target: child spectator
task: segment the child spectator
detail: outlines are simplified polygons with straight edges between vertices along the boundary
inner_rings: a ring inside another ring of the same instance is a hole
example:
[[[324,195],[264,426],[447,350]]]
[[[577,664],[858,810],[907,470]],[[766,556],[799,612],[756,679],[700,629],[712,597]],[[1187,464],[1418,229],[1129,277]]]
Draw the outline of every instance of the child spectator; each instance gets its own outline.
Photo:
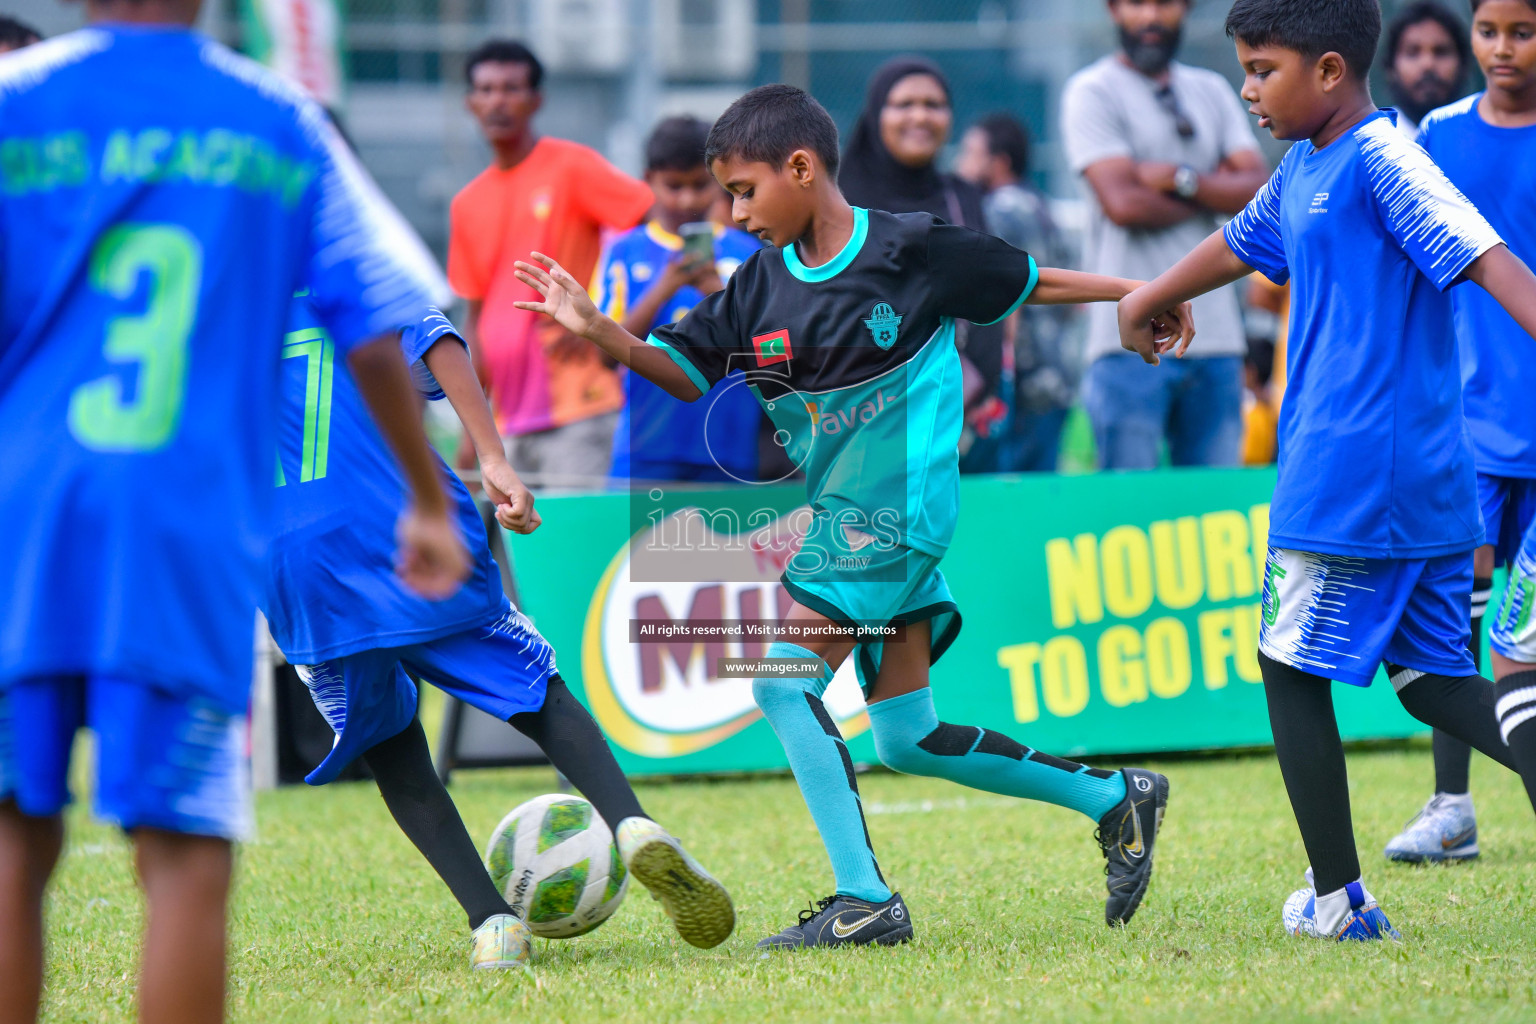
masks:
[[[652,219],[614,240],[599,274],[598,307],[632,333],[643,338],[656,328],[676,323],[703,298],[720,290],[737,266],[760,247],[757,241],[739,229],[712,224],[714,260],[699,258],[687,250],[680,232],[685,225],[707,223],[721,190],[705,164],[705,144],[710,126],[692,116],[663,119],[646,142],[646,179],[655,198]],[[684,403],[636,374],[625,373],[625,402],[614,437],[612,477],[652,481],[756,481],[758,463],[758,434],[762,413],[740,372],[708,402]]]

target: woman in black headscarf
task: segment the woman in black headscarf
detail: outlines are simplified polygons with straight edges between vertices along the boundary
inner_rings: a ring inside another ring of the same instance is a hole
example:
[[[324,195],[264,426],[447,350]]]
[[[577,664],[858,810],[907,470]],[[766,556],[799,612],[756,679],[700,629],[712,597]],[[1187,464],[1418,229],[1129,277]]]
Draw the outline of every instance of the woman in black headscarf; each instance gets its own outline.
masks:
[[[948,81],[935,63],[921,56],[898,56],[881,64],[869,81],[865,105],[845,147],[839,172],[839,187],[853,205],[896,213],[927,212],[949,222],[984,231],[981,191],[953,175],[939,172],[935,160],[952,133],[953,115]]]
[[[981,191],[958,177],[938,171],[936,160],[954,127],[949,84],[936,63],[921,56],[898,56],[883,63],[870,78],[865,105],[845,147],[838,175],[839,188],[853,205],[895,213],[927,212],[949,223],[986,231]],[[959,323],[956,338],[964,362],[968,427],[962,440],[963,471],[988,471],[994,460],[995,440],[987,440],[1002,412],[998,398],[1002,373],[1003,324],[982,327]]]

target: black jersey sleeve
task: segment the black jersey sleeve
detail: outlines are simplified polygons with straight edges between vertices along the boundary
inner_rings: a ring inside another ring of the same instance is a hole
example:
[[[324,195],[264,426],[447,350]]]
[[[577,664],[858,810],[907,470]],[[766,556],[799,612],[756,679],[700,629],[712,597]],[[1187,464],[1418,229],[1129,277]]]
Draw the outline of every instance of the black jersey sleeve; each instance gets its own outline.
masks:
[[[1004,319],[1022,304],[1033,290],[1038,280],[1038,269],[1032,256],[994,236],[966,228],[944,224],[934,224],[928,233],[927,260],[932,290],[942,315],[986,325]]]
[[[675,323],[657,327],[647,338],[647,343],[661,348],[682,367],[701,393],[706,393],[732,370],[732,356],[741,349],[735,306],[738,296],[737,280],[746,264],[727,281],[724,289],[706,297]]]

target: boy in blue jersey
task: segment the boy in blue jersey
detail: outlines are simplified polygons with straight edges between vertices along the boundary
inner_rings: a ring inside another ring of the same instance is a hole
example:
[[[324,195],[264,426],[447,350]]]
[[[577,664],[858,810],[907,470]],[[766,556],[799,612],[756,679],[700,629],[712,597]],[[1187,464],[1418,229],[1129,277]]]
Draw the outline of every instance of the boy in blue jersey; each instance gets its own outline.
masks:
[[[528,734],[612,829],[625,866],[656,895],[686,941],[703,948],[719,944],[732,930],[734,915],[728,894],[662,828],[646,816],[593,720],[560,679],[551,647],[504,595],[476,506],[462,483],[440,461],[437,469],[453,501],[457,528],[476,552],[468,582],[449,600],[425,601],[399,585],[392,570],[393,524],[403,497],[401,482],[344,368],[332,366],[330,336],[319,323],[308,295],[295,298],[284,347],[285,372],[277,479],[278,531],[268,563],[267,613],[273,636],[310,688],[316,704],[338,735],[331,753],[306,779],[315,786],[331,781],[358,756],[368,765],[395,820],[451,890],[469,918],[472,968],[491,970],[528,964],[531,932],[492,882],[449,795],[436,775],[417,711],[416,676]],[[425,398],[450,400],[475,448],[485,488],[502,526],[526,534],[540,524],[531,496],[506,461],[497,429],[465,345],[451,323],[436,308],[419,309],[401,331],[401,346]]]
[[[1536,734],[1536,521],[1527,530],[1522,543],[1511,563],[1508,581],[1499,608],[1495,613],[1490,630],[1490,644],[1495,677],[1498,683],[1498,700],[1494,708],[1505,743],[1513,747],[1530,743]],[[1528,796],[1536,803],[1536,787],[1528,774],[1525,779]]]
[[[1140,323],[1145,311],[1192,297],[1258,270],[1277,283],[1293,281],[1287,390],[1279,424],[1279,474],[1271,510],[1259,653],[1277,756],[1310,862],[1309,885],[1286,900],[1281,920],[1291,933],[1328,939],[1378,939],[1397,935],[1363,884],[1352,831],[1344,756],[1334,715],[1329,679],[1365,686],[1383,664],[1405,709],[1532,779],[1536,769],[1536,742],[1515,732],[1506,746],[1494,714],[1494,686],[1477,674],[1467,649],[1472,550],[1483,541],[1472,453],[1464,425],[1451,301],[1444,291],[1459,282],[1475,281],[1529,334],[1536,330],[1536,278],[1431,161],[1372,102],[1366,77],[1381,26],[1377,0],[1236,0],[1225,22],[1246,75],[1243,97],[1275,137],[1297,140],[1250,206],[1166,273],[1121,301],[1122,343],[1152,359],[1161,348]],[[1531,338],[1515,336],[1507,342],[1536,357]]]
[[[636,336],[646,336],[654,328],[677,322],[704,297],[721,290],[734,270],[760,247],[756,240],[735,228],[715,226],[712,260],[693,258],[679,233],[684,225],[708,222],[711,207],[721,191],[704,161],[708,125],[691,116],[662,120],[646,142],[646,179],[656,199],[652,219],[615,239],[599,268],[597,307]],[[756,481],[758,430],[763,415],[740,374],[708,403],[683,403],[636,373],[625,374],[626,399],[615,434],[611,475],[624,480],[713,482]]]
[[[837,132],[825,109],[799,88],[771,84],[748,92],[725,112],[709,133],[707,156],[712,173],[734,197],[734,220],[770,245],[747,260],[724,287],[678,322],[641,340],[599,312],[576,281],[545,255],[517,267],[545,299],[525,306],[546,313],[680,399],[695,400],[739,366],[808,479],[810,527],[781,580],[794,600],[784,624],[793,641],[777,640],[767,654],[813,674],[768,675],[753,681],[754,697],[780,740],[832,861],[838,887],[794,925],[758,944],[768,949],[907,941],[914,935],[909,909],[884,881],[872,852],[847,747],[821,699],[836,668],[852,654],[867,697],[875,745],[882,762],[900,772],[946,778],[970,787],[1072,807],[1095,821],[1108,868],[1107,924],[1121,925],[1136,911],[1150,879],[1153,848],[1167,796],[1167,778],[1148,770],[1099,770],[1035,751],[993,730],[939,722],[929,687],[929,666],[952,643],[960,627],[959,611],[937,566],[954,532],[958,509],[958,443],[964,410],[954,321],[997,322],[1025,303],[1114,301],[1136,283],[1037,266],[1031,256],[989,235],[946,224],[927,214],[897,215],[851,207],[836,186]],[[1147,316],[1154,335],[1191,337],[1187,306]],[[840,629],[895,626],[899,635],[866,632],[857,641]]]
[[[1423,120],[1417,140],[1461,192],[1480,210],[1513,253],[1529,263],[1536,255],[1536,5],[1536,0],[1473,0],[1472,49],[1487,83],[1486,90],[1430,113]],[[1480,658],[1483,614],[1489,600],[1494,569],[1509,565],[1536,513],[1536,366],[1522,329],[1490,295],[1478,288],[1457,288],[1451,295],[1463,380],[1463,403],[1471,438],[1487,542],[1475,550],[1470,624],[1471,648],[1475,664]],[[1470,747],[1438,729],[1433,738],[1435,793],[1421,811],[1385,849],[1389,859],[1414,862],[1472,858],[1478,855],[1477,827],[1469,790]]]
[[[95,809],[131,834],[148,909],[138,1004],[143,1021],[210,1022],[222,1018],[226,904],[235,840],[246,823],[242,716],[247,708],[260,568],[268,533],[279,347],[288,300],[301,280],[310,282],[319,314],[401,459],[414,497],[401,521],[403,575],[418,591],[442,598],[457,588],[468,566],[421,430],[393,333],[433,288],[430,261],[341,146],[320,108],[266,70],[191,31],[197,0],[96,1],[87,6],[91,27],[7,56],[0,66],[0,427],[7,471],[0,485],[0,571],[11,596],[0,608],[0,1015],[11,1021],[35,1017],[42,983],[42,896],[61,849],[72,737],[81,726],[96,731]]]

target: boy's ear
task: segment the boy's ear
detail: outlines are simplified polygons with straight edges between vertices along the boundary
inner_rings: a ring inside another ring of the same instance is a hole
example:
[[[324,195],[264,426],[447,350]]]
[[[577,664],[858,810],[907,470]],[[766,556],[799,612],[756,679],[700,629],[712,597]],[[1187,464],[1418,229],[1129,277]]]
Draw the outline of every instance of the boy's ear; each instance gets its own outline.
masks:
[[[790,154],[786,161],[786,168],[792,180],[802,188],[810,186],[815,180],[817,176],[817,165],[812,155],[806,149],[797,149]]]
[[[1321,56],[1316,64],[1320,83],[1324,92],[1331,92],[1349,73],[1347,65],[1343,57],[1338,52],[1330,51]]]

